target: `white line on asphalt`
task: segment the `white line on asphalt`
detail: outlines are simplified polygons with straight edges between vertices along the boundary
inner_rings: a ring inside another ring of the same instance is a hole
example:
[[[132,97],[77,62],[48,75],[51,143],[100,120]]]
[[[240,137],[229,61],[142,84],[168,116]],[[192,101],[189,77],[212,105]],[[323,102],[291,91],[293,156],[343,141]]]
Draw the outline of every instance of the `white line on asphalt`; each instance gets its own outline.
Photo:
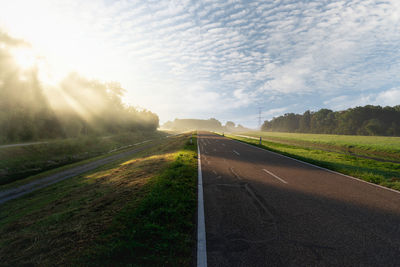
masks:
[[[207,267],[207,260],[206,239],[205,220],[204,211],[203,190],[203,186],[201,166],[201,157],[199,143],[198,141],[198,218],[197,241],[197,267]]]
[[[303,161],[287,156],[265,149],[236,140],[232,139],[231,138],[232,141],[252,147],[263,151],[269,153],[289,159],[307,165],[335,174],[349,178],[357,181],[363,183],[393,192],[399,194],[400,194],[400,191],[399,191],[389,188],[376,184],[371,183],[352,176],[351,176],[341,173],[322,167]]]
[[[287,182],[281,178],[269,171],[265,169],[262,169],[263,171],[269,174],[283,183],[287,184]]]
[[[242,180],[240,176],[236,173],[232,167],[230,169],[233,174],[240,180]]]
[[[211,171],[216,175],[217,175],[217,172],[214,170]]]
[[[240,153],[234,150],[232,151],[239,156],[240,156]]]
[[[222,142],[222,146],[225,146],[224,142],[223,144]]]

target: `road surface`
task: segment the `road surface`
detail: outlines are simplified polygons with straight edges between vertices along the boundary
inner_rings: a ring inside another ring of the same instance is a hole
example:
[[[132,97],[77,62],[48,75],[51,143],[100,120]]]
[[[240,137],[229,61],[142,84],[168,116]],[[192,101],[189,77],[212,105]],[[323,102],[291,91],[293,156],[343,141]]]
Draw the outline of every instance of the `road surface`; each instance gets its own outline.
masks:
[[[383,188],[338,174],[239,142],[206,132],[199,132],[199,145],[203,182],[207,260],[208,266],[400,266],[400,193]]]

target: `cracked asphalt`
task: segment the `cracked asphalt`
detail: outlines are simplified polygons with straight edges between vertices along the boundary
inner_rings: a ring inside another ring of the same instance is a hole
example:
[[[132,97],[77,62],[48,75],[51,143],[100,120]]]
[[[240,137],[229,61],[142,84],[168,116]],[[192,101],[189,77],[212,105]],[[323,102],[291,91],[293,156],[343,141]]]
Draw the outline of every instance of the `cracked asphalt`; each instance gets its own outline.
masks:
[[[201,157],[204,197],[207,255],[208,266],[400,266],[400,192],[396,192],[328,171],[261,149],[207,132],[199,132],[199,145]]]

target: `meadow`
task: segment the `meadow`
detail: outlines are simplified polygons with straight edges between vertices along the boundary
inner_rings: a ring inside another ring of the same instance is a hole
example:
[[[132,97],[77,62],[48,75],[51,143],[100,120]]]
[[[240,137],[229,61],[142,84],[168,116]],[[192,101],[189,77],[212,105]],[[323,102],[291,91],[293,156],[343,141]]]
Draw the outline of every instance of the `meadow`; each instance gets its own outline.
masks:
[[[0,210],[0,265],[13,266],[31,265],[42,266],[52,265],[85,266],[113,265],[116,261],[121,265],[133,264],[139,266],[192,266],[195,246],[195,227],[196,201],[197,167],[196,138],[190,144],[188,135],[160,140],[159,144],[129,157],[106,165],[82,175],[68,179],[15,200],[3,204]]]
[[[359,178],[363,180],[398,190],[400,190],[400,160],[398,161],[400,145],[400,138],[385,137],[349,136],[328,135],[316,134],[296,134],[272,132],[249,132],[236,135],[232,134],[226,134],[225,136],[254,145],[291,157],[323,167],[332,170]],[[259,144],[259,137],[262,136],[262,145]],[[252,138],[243,137],[246,135]]]
[[[336,151],[351,154],[367,156],[382,160],[400,161],[400,137],[370,136],[341,135],[321,134],[288,133],[284,132],[266,132],[255,131],[251,132],[244,132],[239,135],[245,135],[259,138],[261,136],[265,140],[288,144],[299,145],[305,147],[311,147]]]
[[[85,160],[127,149],[130,145],[139,143],[151,139],[156,139],[167,136],[167,133],[158,131],[159,132],[141,132],[120,134],[106,137],[86,136],[78,138],[63,139],[50,141],[46,143],[34,144],[26,146],[17,146],[0,148],[0,187],[16,181],[23,180],[31,176],[66,165],[84,161]]]

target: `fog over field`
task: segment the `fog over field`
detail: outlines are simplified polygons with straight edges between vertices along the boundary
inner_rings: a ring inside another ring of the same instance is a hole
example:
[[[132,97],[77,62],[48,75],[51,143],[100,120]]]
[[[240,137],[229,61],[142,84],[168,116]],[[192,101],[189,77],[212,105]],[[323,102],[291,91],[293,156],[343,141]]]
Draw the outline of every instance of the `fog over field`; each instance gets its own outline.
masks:
[[[351,266],[399,266],[400,216],[400,0],[0,0],[0,266]]]

